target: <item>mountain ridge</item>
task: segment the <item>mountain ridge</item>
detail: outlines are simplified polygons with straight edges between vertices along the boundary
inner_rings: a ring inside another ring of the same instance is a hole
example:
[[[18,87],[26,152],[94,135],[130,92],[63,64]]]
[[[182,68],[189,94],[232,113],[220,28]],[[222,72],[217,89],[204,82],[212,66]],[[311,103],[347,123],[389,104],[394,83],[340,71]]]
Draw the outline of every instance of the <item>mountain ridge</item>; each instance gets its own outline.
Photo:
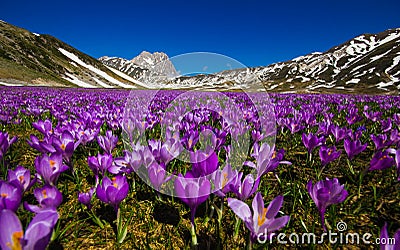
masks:
[[[116,87],[122,83],[129,83],[130,87],[135,88],[135,83],[130,82],[115,74],[95,58],[83,53],[69,45],[50,35],[32,33],[26,30],[2,21],[0,24],[0,81],[1,85],[17,85],[40,86],[67,87],[105,87],[109,88]],[[68,57],[74,55],[73,59]]]
[[[145,51],[130,60],[117,57],[103,57],[96,59],[49,35],[37,34],[1,21],[0,26],[0,85],[16,85],[64,87],[109,88],[173,89],[248,90],[253,89],[261,84],[267,91],[292,93],[308,93],[321,92],[399,94],[400,88],[400,28],[391,29],[375,34],[362,34],[343,43],[335,46],[324,52],[315,52],[283,62],[274,63],[266,66],[228,70],[209,75],[180,76],[166,54],[162,52],[156,52],[152,53]]]
[[[287,61],[275,63],[269,65],[250,68],[229,70],[208,75],[199,75],[191,77],[180,76],[170,80],[147,86],[151,88],[216,88],[245,89],[252,88],[246,82],[254,82],[254,75],[268,91],[289,92],[318,92],[373,93],[377,91],[383,93],[398,94],[400,89],[400,28],[386,30],[377,34],[361,34],[339,45],[334,46],[325,52],[315,52],[294,58]],[[129,74],[129,66],[123,69]],[[135,77],[140,78],[140,72],[136,73]],[[119,60],[117,57],[112,60]]]

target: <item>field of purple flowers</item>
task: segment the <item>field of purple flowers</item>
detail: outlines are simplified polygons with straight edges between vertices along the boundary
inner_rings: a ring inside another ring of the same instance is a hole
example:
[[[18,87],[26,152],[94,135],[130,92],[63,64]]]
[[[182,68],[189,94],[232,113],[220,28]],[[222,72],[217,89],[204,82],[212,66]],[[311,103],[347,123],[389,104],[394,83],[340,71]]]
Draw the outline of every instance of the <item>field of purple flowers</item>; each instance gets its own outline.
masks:
[[[180,91],[160,91],[155,97],[151,91],[99,90],[0,87],[0,249],[94,249],[179,249],[186,248],[213,249],[340,248],[376,248],[379,240],[381,249],[400,249],[400,96],[323,95],[319,94],[269,94],[269,102],[256,95],[250,100],[244,93],[224,93],[225,97],[231,100],[236,109],[222,105],[218,98],[202,92],[179,100]],[[361,235],[353,241],[320,239],[326,232]],[[316,242],[303,242],[294,236],[312,232],[316,237]],[[367,242],[360,236],[370,234]],[[186,105],[197,108],[188,110]]]

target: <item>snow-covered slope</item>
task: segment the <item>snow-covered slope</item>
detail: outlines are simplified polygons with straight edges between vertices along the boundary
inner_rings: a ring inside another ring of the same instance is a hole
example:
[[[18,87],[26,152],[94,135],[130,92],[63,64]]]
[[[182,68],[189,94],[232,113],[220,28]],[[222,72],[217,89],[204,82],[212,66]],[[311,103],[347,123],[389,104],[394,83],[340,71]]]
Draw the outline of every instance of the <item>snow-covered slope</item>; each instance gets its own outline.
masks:
[[[171,88],[175,89],[186,88],[202,88],[217,89],[221,88],[236,89],[248,89],[253,87],[254,83],[261,82],[267,90],[285,92],[289,91],[302,92],[322,92],[327,91],[361,93],[398,93],[400,86],[400,29],[393,29],[377,34],[365,34],[354,38],[341,45],[336,46],[325,52],[316,52],[296,58],[290,61],[277,63],[264,67],[230,70],[211,75],[198,75],[190,77],[177,77],[173,80],[169,79],[163,82],[159,81],[145,81],[142,77],[148,75],[149,67],[155,63],[148,56],[149,52],[144,52],[138,57],[145,67],[134,63],[140,60],[129,60],[118,58],[101,58],[100,61],[109,66],[124,72],[135,79],[141,79],[147,88]]]
[[[0,24],[0,79],[1,85],[13,86],[18,85],[64,87],[105,88],[135,88],[138,86],[137,81],[131,81],[124,78],[112,71],[97,60],[89,56],[51,36],[32,33],[24,29],[16,27],[3,21]]]
[[[105,65],[111,67],[120,71],[128,75],[141,82],[150,74],[154,74],[155,73],[160,75],[177,76],[178,74],[174,66],[165,53],[159,52],[151,53],[144,51],[137,56],[131,60],[123,59],[125,58],[112,57],[104,56],[98,59]]]

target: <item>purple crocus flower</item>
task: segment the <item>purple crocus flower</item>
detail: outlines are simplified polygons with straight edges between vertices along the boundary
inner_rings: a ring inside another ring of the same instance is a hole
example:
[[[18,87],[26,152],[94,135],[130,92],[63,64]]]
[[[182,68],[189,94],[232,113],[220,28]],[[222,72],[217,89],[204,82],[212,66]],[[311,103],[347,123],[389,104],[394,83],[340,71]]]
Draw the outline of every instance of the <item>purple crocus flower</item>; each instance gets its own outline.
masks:
[[[381,120],[381,128],[382,132],[386,133],[387,132],[391,130],[392,128],[392,121],[389,117],[387,120]]]
[[[237,185],[232,185],[232,190],[231,190],[240,200],[244,201],[248,199],[252,194],[254,194],[258,187],[261,178],[256,178],[255,180],[252,174],[247,174],[249,175],[246,175],[242,182],[238,181]],[[238,178],[240,181],[242,176],[242,172],[240,172]]]
[[[46,137],[42,140],[39,140],[35,135],[31,134],[30,136],[30,140],[27,140],[27,142],[30,146],[31,147],[37,150],[42,153],[46,154],[49,153],[53,153],[57,152],[57,151],[52,144],[53,137]]]
[[[7,181],[10,183],[20,187],[23,192],[24,192],[30,188],[36,181],[36,179],[32,180],[31,179],[30,171],[22,166],[16,166],[18,167],[14,170],[9,169],[8,172],[7,177]]]
[[[266,172],[275,170],[278,166],[280,164],[292,165],[292,163],[288,161],[283,161],[284,156],[285,152],[286,151],[282,148],[277,151],[275,149],[272,153],[271,159],[270,161]]]
[[[336,142],[338,142],[344,139],[347,135],[347,131],[348,131],[346,127],[342,127],[344,128],[334,125],[332,125],[329,127],[331,134],[333,134],[336,140]]]
[[[103,154],[99,154],[96,156],[89,156],[88,159],[88,164],[90,168],[96,177],[97,178],[99,174],[103,175],[111,168],[113,163],[113,159],[111,154],[107,154],[101,155]]]
[[[365,111],[363,112],[366,118],[369,119],[374,122],[378,121],[382,115],[382,112],[377,111],[375,112],[373,111],[369,112]]]
[[[304,129],[306,127],[304,126],[299,122],[301,121],[297,121],[293,119],[291,119],[289,123],[288,122],[287,126],[291,132],[291,134],[297,133],[298,132]]]
[[[206,176],[214,172],[218,167],[218,157],[214,151],[211,154],[203,152],[199,150],[195,151],[197,152],[190,152],[190,156],[192,165],[192,170],[188,171],[194,177]]]
[[[199,134],[197,130],[192,131],[193,130],[189,130],[190,132],[187,133],[182,137],[181,142],[186,149],[190,151],[192,151],[194,146],[195,146],[199,139]]]
[[[17,137],[15,135],[14,137],[10,139],[9,134],[6,132],[1,132],[0,130],[0,160],[1,160],[8,150],[9,148],[13,143],[17,141]]]
[[[208,199],[211,189],[211,185],[209,181],[206,177],[194,178],[189,174],[186,174],[184,178],[180,173],[174,183],[175,191],[176,196],[183,202],[188,205],[191,211],[191,222],[194,226],[194,219],[197,207]]]
[[[377,170],[381,170],[392,167],[395,163],[394,159],[390,156],[389,155],[387,150],[383,151],[380,151],[376,152],[370,162],[370,166],[369,171]]]
[[[349,138],[354,141],[359,140],[360,140],[360,139],[362,135],[363,131],[362,127],[360,127],[355,131],[351,130],[353,129],[348,129],[347,134],[348,138]]]
[[[302,141],[306,148],[307,148],[309,154],[310,153],[311,153],[313,149],[317,147],[322,145],[325,141],[325,138],[323,137],[319,138],[311,133],[310,132],[307,136],[304,132],[302,135]]]
[[[18,186],[16,186],[3,180],[0,180],[0,210],[4,209],[8,209],[13,211],[15,212],[18,208],[20,204],[22,197],[22,189]]]
[[[353,159],[355,155],[357,155],[366,149],[368,144],[367,143],[363,144],[362,145],[360,140],[353,141],[348,139],[345,139],[344,142],[344,148],[350,160],[352,160]]]
[[[318,126],[318,131],[315,133],[318,135],[328,135],[330,131],[331,125],[333,125],[329,122],[320,122]]]
[[[114,149],[118,142],[118,137],[113,135],[112,131],[107,131],[105,136],[98,135],[97,137],[97,141],[99,145],[106,153],[111,154],[112,150]]]
[[[84,193],[78,193],[78,201],[86,206],[88,209],[89,211],[92,207],[91,200],[92,200],[93,194],[95,190],[95,189],[93,186],[88,192]]]
[[[61,153],[66,161],[69,161],[72,156],[74,151],[80,143],[75,143],[75,141],[74,137],[69,131],[65,130],[61,133],[61,138],[53,137],[52,143],[57,152]]]
[[[394,157],[396,166],[397,167],[398,181],[400,181],[400,148],[396,150],[391,148],[386,151],[388,152],[395,155]]]
[[[397,230],[394,235],[393,238],[389,237],[387,229],[387,224],[386,221],[384,225],[381,229],[380,236],[380,243],[381,241],[380,248],[382,250],[396,250],[400,249],[400,229]]]
[[[260,147],[256,142],[253,147],[254,151],[255,152],[251,155],[255,158],[256,162],[256,163],[249,161],[244,162],[244,166],[245,165],[249,166],[257,170],[257,177],[261,176],[266,173],[274,170],[276,168],[272,169],[270,163],[274,150],[273,146],[272,149],[269,144],[265,143],[263,143]],[[278,165],[274,166],[275,167]]]
[[[254,198],[252,202],[252,212],[248,205],[242,201],[232,198],[227,198],[228,205],[237,216],[244,222],[246,227],[250,230],[251,236],[252,241],[269,239],[272,232],[280,229],[286,225],[289,220],[290,216],[283,216],[275,219],[279,211],[282,206],[283,200],[283,196],[279,196],[273,199],[266,209],[264,206],[264,202],[260,192],[258,192]]]
[[[152,139],[148,141],[148,148],[152,155],[155,161],[159,162],[161,161],[161,154],[162,142],[159,140],[154,140]]]
[[[5,209],[5,210],[0,211],[0,247],[5,250],[8,249],[16,250],[21,249],[28,250],[35,249],[46,249],[47,245],[49,244],[53,229],[59,217],[56,211],[49,210],[36,214],[29,224],[24,234],[20,220],[13,211]]]
[[[348,192],[344,189],[344,185],[340,185],[340,184],[337,178],[330,180],[327,177],[326,180],[318,181],[314,186],[311,179],[308,183],[307,188],[308,192],[316,205],[319,211],[320,216],[323,229],[326,231],[325,222],[325,213],[328,206],[333,204],[337,204],[342,202],[348,197]]]
[[[213,193],[220,197],[225,197],[226,194],[231,191],[231,184],[234,182],[238,175],[238,171],[237,170],[233,170],[230,164],[228,164],[221,170],[219,169],[213,173],[211,179],[213,184]]]
[[[165,142],[162,146],[160,150],[160,158],[161,162],[163,162],[167,165],[170,161],[179,155],[183,148],[181,143],[179,141],[172,138],[171,138]]]
[[[380,150],[387,146],[391,144],[390,139],[389,141],[386,134],[382,134],[376,135],[376,136],[372,134],[371,136],[370,136],[375,145],[376,149],[376,150]]]
[[[400,113],[395,113],[397,114],[393,114],[393,121],[394,121],[396,125],[400,127]]]
[[[45,182],[47,184],[55,186],[60,174],[65,171],[68,170],[68,167],[62,163],[62,154],[59,153],[55,153],[50,156],[46,155],[44,155],[40,156],[35,159],[35,167],[37,172],[42,178]]]
[[[47,210],[52,210],[56,211],[57,207],[62,203],[63,198],[61,193],[56,187],[48,185],[43,186],[45,187],[40,188],[36,188],[34,191],[34,195],[37,200],[39,204],[40,205],[31,205],[26,202],[24,204],[25,209],[34,213],[38,213]]]
[[[142,153],[144,152],[139,149],[137,150],[133,150],[132,152],[125,150],[124,153],[124,157],[119,157],[115,158],[113,163],[111,167],[107,169],[109,172],[116,175],[118,174],[122,174],[124,173],[129,174],[133,171],[137,171],[140,167],[142,165],[143,159]]]
[[[165,168],[165,167],[164,163],[158,164],[157,162],[153,161],[148,168],[147,167],[149,179],[154,188],[158,191],[165,182],[169,181],[172,177],[172,175],[168,176],[166,176],[167,172]]]
[[[349,125],[355,124],[357,122],[362,120],[363,118],[356,113],[354,113],[350,111],[348,112],[350,112],[348,116],[347,115],[346,119]]]
[[[53,132],[52,122],[49,120],[44,120],[46,121],[40,120],[36,122],[34,122],[32,123],[32,127],[33,127],[45,136],[48,137],[53,134],[54,130]]]
[[[319,154],[320,158],[323,166],[327,165],[328,163],[337,159],[341,154],[341,150],[337,151],[335,146],[329,147],[325,146],[327,145],[323,145],[320,147]]]
[[[110,179],[106,176],[104,177],[99,185],[97,185],[96,192],[97,197],[102,201],[111,205],[114,207],[115,211],[117,211],[120,203],[123,199],[125,199],[128,194],[129,190],[129,185],[125,176],[121,175],[118,175]]]
[[[400,132],[396,129],[392,129],[394,130],[391,130],[390,136],[390,140],[391,144],[396,144],[397,142],[397,147],[400,148]]]

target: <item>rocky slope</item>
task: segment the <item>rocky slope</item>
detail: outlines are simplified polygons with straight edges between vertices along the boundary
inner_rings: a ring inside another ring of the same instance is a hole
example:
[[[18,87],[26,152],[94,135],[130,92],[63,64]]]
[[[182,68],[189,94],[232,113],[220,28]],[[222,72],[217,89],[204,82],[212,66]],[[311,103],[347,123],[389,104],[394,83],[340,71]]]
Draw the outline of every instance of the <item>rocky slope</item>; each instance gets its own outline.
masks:
[[[18,85],[41,86],[68,87],[79,87],[94,88],[98,87],[111,88],[123,87],[126,88],[135,88],[137,85],[133,79],[129,80],[113,72],[97,60],[83,53],[55,38],[49,35],[41,35],[33,33],[21,28],[16,27],[3,21],[0,21],[0,85]]]
[[[146,87],[151,88],[202,88],[217,89],[221,88],[238,89],[249,89],[256,86],[256,82],[261,82],[268,91],[287,92],[334,92],[357,93],[398,93],[400,88],[400,29],[393,29],[377,34],[364,34],[322,53],[318,52],[299,57],[289,61],[277,63],[262,67],[231,70],[209,75],[200,75],[189,77],[177,77],[173,80],[152,82],[143,80],[143,75],[149,65],[140,65],[132,60],[130,61],[118,58],[101,58],[102,62],[109,66],[114,67],[141,81],[146,83]]]
[[[399,94],[400,88],[400,29],[394,29],[375,34],[365,34],[354,38],[325,52],[318,52],[299,57],[289,61],[277,63],[262,67],[235,69],[207,75],[180,76],[166,54],[158,52],[154,53],[144,52],[131,60],[114,57],[103,57],[98,60],[89,56],[49,35],[39,35],[0,21],[0,85],[19,85],[65,87],[106,88],[139,88],[156,89],[160,88],[179,89],[208,89],[212,90],[225,89],[248,89],[257,90],[261,88],[276,92],[324,92],[390,94]]]

